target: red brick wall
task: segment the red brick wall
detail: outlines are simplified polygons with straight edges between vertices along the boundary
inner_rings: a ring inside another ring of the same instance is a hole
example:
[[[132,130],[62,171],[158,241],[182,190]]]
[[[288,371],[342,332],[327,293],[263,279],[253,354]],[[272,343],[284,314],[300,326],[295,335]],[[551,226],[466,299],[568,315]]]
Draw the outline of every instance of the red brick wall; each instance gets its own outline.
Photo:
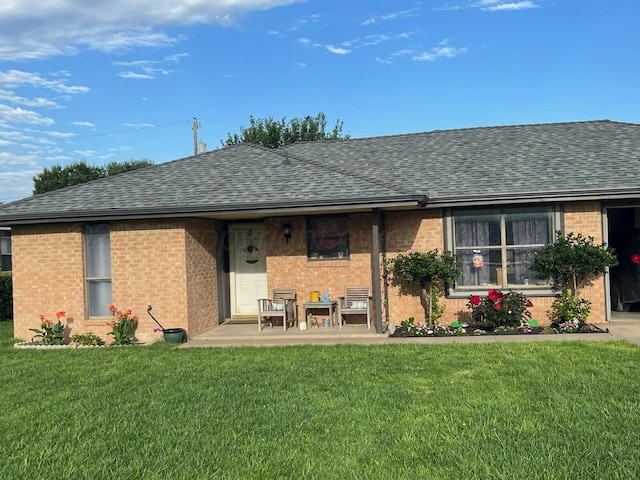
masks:
[[[188,309],[189,324],[188,329],[190,334],[195,334],[212,327],[218,325],[218,291],[216,271],[217,266],[216,257],[217,240],[215,230],[215,222],[211,220],[194,220],[186,221],[186,249]]]
[[[370,214],[349,214],[348,218],[349,222],[349,233],[350,255],[349,259],[341,260],[311,261],[307,260],[307,246],[305,217],[270,218],[265,221],[266,233],[267,262],[268,292],[275,288],[296,288],[298,303],[298,317],[302,316],[302,304],[310,299],[310,291],[317,289],[322,293],[328,292],[332,300],[344,295],[344,287],[350,285],[372,285],[371,276],[371,250],[372,246]],[[287,244],[282,232],[283,223],[289,223],[292,228],[292,236]]]
[[[165,328],[181,327],[193,333],[217,324],[217,297],[215,267],[215,240],[212,222],[191,220],[111,222],[110,236],[113,302],[118,309],[130,308],[140,318],[136,336],[142,342],[150,342],[161,338],[161,333],[153,333],[156,325],[146,313],[148,303],[153,304],[153,314]],[[38,327],[40,312],[52,318],[58,310],[66,310],[70,334],[93,332],[109,343],[108,311],[103,318],[86,318],[84,271],[84,253],[82,225],[59,225],[16,227],[14,231],[14,335],[27,341],[34,335],[27,329]]]
[[[597,244],[603,243],[603,231],[601,206],[600,202],[592,201],[594,202],[582,202],[569,204],[565,204],[564,211],[564,225],[565,233],[574,232],[575,234],[582,233],[584,237],[592,236]],[[591,281],[591,284],[585,287],[580,290],[580,296],[588,299],[592,302],[591,307],[591,313],[589,321],[593,323],[603,323],[605,320],[605,277],[601,276]]]
[[[407,212],[391,212],[386,214],[387,247],[388,258],[393,258],[398,252],[423,251],[436,248],[440,251],[444,250],[443,237],[443,222],[440,210],[423,210]],[[602,232],[601,209],[599,202],[577,202],[565,204],[564,223],[565,232],[581,233],[586,236],[593,236],[598,243],[602,243]],[[417,321],[423,321],[425,314],[420,302],[417,289],[413,291],[413,295],[401,295],[398,287],[389,286],[389,303],[390,321],[396,324],[410,317],[414,317]],[[591,286],[582,290],[580,295],[592,301],[591,322],[603,322],[605,318],[604,281],[601,277],[593,281]],[[441,302],[446,308],[440,322],[447,324],[461,319],[460,314],[468,313],[467,299],[441,298]],[[532,316],[542,324],[549,324],[548,314],[555,297],[532,297],[534,307],[530,309]]]
[[[76,224],[40,226],[16,226],[12,228],[14,324],[14,337],[27,341],[35,334],[28,329],[40,327],[39,313],[48,318],[55,321],[56,311],[65,310],[71,326],[82,325],[84,318],[84,265],[82,227]]]

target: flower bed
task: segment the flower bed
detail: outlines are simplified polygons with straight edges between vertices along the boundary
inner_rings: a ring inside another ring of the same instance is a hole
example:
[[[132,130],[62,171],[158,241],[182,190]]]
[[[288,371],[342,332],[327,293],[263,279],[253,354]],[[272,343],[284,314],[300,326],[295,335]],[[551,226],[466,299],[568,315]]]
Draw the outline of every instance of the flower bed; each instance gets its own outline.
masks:
[[[467,325],[465,324],[461,326],[438,325],[433,328],[427,328],[420,325],[413,327],[403,325],[390,328],[389,336],[394,338],[411,337],[440,337],[463,336],[509,335],[563,334],[582,333],[608,333],[593,324],[585,324],[581,326],[558,324],[554,324],[542,327],[525,324],[515,327],[509,327],[501,326],[494,328],[489,327],[485,325]]]

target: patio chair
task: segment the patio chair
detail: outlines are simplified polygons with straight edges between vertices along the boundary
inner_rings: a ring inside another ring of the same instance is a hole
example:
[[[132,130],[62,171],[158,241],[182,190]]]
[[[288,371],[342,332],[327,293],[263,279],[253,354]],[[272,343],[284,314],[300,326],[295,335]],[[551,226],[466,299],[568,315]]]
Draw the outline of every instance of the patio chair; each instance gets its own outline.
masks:
[[[272,299],[258,299],[258,323],[259,331],[261,331],[263,323],[270,323],[273,328],[273,318],[282,318],[283,327],[286,332],[288,326],[292,326],[297,324],[297,302],[295,289],[288,289],[282,288],[280,289],[274,289],[272,295]]]
[[[367,286],[345,286],[345,295],[339,298],[337,311],[339,327],[342,328],[343,322],[343,317],[350,315],[366,315],[367,323],[367,328],[371,329],[372,302],[371,289]]]

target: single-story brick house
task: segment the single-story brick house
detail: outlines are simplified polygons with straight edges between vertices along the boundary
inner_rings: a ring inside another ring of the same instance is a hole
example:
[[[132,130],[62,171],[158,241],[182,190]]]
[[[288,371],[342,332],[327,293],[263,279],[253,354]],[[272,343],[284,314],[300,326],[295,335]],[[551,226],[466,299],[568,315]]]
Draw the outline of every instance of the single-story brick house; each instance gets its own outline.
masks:
[[[370,285],[374,300],[373,325],[381,333],[387,323],[424,315],[418,296],[400,295],[398,288],[386,282],[384,260],[400,252],[451,249],[463,262],[464,273],[446,292],[444,322],[458,321],[471,294],[485,295],[490,287],[524,291],[534,301],[533,316],[543,324],[555,294],[546,280],[538,278],[528,268],[533,251],[552,241],[556,230],[593,236],[599,243],[640,221],[640,125],[605,121],[472,128],[360,139],[296,143],[274,150],[244,143],[9,203],[0,207],[0,226],[11,226],[15,336],[28,339],[40,313],[50,316],[65,309],[73,334],[91,331],[106,338],[109,303],[131,308],[141,317],[137,337],[142,341],[153,341],[155,324],[144,314],[148,304],[165,327],[183,327],[192,335],[216,326],[227,318],[256,316],[258,298],[266,297],[273,288],[296,288],[299,310],[315,288],[337,299],[348,285]],[[592,302],[592,321],[610,320],[607,275],[582,291]]]

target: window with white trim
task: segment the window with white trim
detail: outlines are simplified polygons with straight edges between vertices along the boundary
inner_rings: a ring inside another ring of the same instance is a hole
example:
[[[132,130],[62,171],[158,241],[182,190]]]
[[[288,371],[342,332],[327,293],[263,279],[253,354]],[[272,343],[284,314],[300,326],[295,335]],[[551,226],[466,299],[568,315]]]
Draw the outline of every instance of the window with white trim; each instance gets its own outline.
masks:
[[[85,256],[85,274],[88,317],[100,317],[109,315],[108,308],[112,301],[111,261],[110,254],[110,224],[87,224],[84,228]]]
[[[12,259],[11,236],[11,232],[8,230],[2,230],[0,233],[0,271],[5,272],[10,272],[12,269]]]
[[[456,282],[456,288],[476,289],[480,287],[524,288],[549,287],[549,279],[541,277],[530,268],[534,258],[534,253],[553,241],[555,228],[554,221],[554,209],[550,206],[490,208],[478,209],[454,209],[452,213],[452,232],[453,251],[462,264],[462,273]]]

